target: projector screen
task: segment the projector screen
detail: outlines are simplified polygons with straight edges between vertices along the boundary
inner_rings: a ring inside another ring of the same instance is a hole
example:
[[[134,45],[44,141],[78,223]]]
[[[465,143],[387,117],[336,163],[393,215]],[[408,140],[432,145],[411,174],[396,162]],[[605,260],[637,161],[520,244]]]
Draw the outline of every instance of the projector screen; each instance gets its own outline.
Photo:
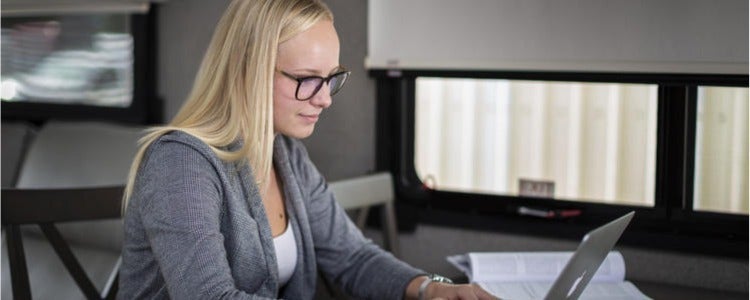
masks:
[[[368,6],[368,56],[364,64],[371,69],[399,69],[565,71],[724,74],[748,74],[748,0],[605,0],[392,0],[370,0]]]

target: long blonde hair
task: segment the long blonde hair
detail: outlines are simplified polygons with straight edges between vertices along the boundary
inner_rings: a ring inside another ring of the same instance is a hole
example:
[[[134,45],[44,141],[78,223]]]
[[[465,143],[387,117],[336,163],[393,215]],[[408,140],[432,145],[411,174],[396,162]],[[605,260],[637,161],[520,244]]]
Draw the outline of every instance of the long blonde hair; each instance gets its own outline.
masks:
[[[132,194],[136,176],[148,146],[161,136],[171,131],[179,130],[196,137],[208,145],[220,159],[227,161],[247,160],[252,169],[259,187],[264,190],[270,174],[272,161],[273,131],[273,81],[279,44],[308,29],[322,19],[333,20],[333,15],[326,5],[318,0],[233,0],[219,21],[198,72],[192,89],[184,105],[168,125],[151,128],[140,141],[140,147],[131,166],[124,195],[123,212]],[[238,140],[243,140],[243,147],[236,151],[226,151],[225,147]]]

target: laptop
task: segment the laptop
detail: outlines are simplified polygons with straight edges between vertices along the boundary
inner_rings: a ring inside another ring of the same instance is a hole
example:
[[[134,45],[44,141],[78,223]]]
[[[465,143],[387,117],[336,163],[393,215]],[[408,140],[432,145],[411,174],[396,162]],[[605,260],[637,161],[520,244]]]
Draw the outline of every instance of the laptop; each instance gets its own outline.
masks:
[[[577,249],[567,263],[548,291],[544,299],[548,300],[567,299],[578,299],[602,263],[634,216],[635,212],[631,212],[621,217],[601,226],[587,233],[583,238]]]

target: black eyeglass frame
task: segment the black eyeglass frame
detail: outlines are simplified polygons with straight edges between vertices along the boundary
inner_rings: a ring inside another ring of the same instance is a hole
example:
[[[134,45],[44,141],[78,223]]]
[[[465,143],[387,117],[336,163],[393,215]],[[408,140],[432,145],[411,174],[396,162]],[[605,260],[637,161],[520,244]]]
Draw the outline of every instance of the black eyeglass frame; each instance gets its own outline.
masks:
[[[339,68],[342,70],[325,77],[317,76],[313,76],[297,77],[286,72],[282,70],[276,70],[286,77],[293,80],[297,81],[297,86],[295,92],[295,98],[299,101],[306,101],[310,99],[316,95],[322,87],[324,83],[329,84],[332,79],[343,74],[347,74],[343,78],[342,82],[338,88],[330,90],[330,95],[332,96],[336,94],[343,86],[352,72],[343,68]],[[299,96],[299,92],[302,82],[310,79],[319,79],[321,80],[309,97],[302,99]]]

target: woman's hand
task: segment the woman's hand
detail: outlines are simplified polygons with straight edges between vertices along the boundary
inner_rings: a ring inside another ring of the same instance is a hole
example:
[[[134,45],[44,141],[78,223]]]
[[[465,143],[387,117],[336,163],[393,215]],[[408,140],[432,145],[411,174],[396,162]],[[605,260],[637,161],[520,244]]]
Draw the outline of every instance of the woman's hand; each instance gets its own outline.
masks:
[[[476,284],[452,284],[436,282],[430,282],[427,286],[424,292],[424,299],[437,300],[495,300],[499,298],[493,296]],[[425,276],[419,276],[412,280],[407,287],[406,295],[406,299],[418,299],[419,286],[426,280],[430,280]]]
[[[476,284],[452,284],[433,282],[426,287],[425,294],[425,299],[438,300],[493,300],[498,299],[486,291]]]

